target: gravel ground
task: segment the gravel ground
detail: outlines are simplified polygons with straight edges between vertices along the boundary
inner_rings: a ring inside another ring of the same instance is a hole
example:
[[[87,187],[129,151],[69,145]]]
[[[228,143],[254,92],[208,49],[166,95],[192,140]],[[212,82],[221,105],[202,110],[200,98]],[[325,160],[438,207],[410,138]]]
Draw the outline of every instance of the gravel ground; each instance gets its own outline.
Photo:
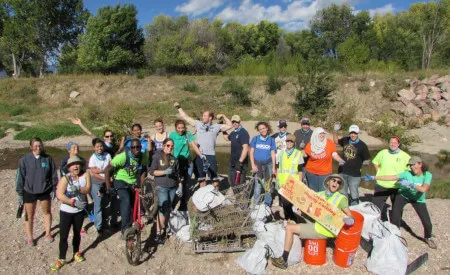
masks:
[[[139,266],[133,267],[128,264],[124,252],[124,242],[119,239],[119,232],[98,243],[94,241],[96,237],[93,226],[88,230],[88,234],[83,237],[81,246],[85,253],[86,261],[82,263],[71,262],[61,270],[60,274],[134,274],[138,273],[153,274],[246,274],[234,261],[243,253],[195,254],[191,252],[191,244],[184,244],[172,238],[155,249],[152,244],[150,236],[151,226],[145,226],[142,240],[147,240],[150,245],[150,252],[145,252],[143,256],[144,261]],[[58,230],[57,226],[59,222],[58,203],[53,203],[53,228],[52,233],[56,235],[54,244],[45,244],[43,239],[38,239],[36,247],[30,248],[25,245],[25,235],[23,225],[23,220],[16,220],[17,196],[14,188],[15,170],[2,170],[0,174],[0,187],[3,191],[0,195],[0,205],[2,210],[0,214],[0,246],[3,250],[1,254],[0,274],[48,274],[50,266],[55,263],[58,253]],[[427,202],[434,227],[433,231],[438,246],[438,250],[432,250],[424,243],[402,228],[402,233],[408,243],[409,263],[425,252],[429,253],[429,262],[422,267],[414,274],[449,274],[450,270],[449,245],[449,234],[447,229],[450,225],[449,215],[450,200],[432,199]],[[359,249],[353,266],[347,269],[341,268],[335,265],[332,260],[332,248],[327,248],[327,264],[318,267],[307,265],[303,263],[290,267],[286,271],[282,271],[269,264],[266,270],[268,274],[368,274],[365,267],[365,261],[367,254],[363,249]],[[422,236],[423,229],[419,219],[412,207],[407,206],[404,211],[404,220],[418,236]],[[35,237],[44,235],[41,211],[37,209],[34,233]],[[361,193],[370,193],[370,190],[361,189]],[[71,255],[71,248],[69,244],[68,259]]]

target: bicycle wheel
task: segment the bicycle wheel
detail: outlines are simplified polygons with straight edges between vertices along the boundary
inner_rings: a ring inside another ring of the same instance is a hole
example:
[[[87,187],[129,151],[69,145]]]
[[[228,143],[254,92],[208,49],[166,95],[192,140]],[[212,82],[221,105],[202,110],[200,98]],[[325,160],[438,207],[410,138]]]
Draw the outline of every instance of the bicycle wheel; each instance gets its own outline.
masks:
[[[142,205],[149,219],[150,218],[154,218],[156,214],[157,207],[156,198],[156,193],[154,190],[153,185],[153,181],[149,179],[145,179],[142,189]]]
[[[126,254],[129,264],[134,266],[138,265],[140,261],[141,251],[141,233],[139,230],[135,230],[135,232],[131,234],[128,234],[126,240]]]

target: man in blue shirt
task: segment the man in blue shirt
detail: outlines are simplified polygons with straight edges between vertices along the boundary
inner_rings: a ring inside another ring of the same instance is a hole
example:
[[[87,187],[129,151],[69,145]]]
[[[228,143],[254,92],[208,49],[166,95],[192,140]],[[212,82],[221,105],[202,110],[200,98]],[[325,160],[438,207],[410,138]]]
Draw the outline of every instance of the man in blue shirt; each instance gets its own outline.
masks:
[[[233,129],[231,133],[223,132],[224,139],[231,142],[231,153],[230,157],[228,179],[230,186],[231,186],[235,183],[236,177],[238,170],[240,174],[240,179],[238,183],[244,183],[246,176],[248,168],[248,159],[247,157],[249,149],[249,134],[247,130],[243,128],[241,124],[241,120],[239,115],[233,115],[231,119]]]

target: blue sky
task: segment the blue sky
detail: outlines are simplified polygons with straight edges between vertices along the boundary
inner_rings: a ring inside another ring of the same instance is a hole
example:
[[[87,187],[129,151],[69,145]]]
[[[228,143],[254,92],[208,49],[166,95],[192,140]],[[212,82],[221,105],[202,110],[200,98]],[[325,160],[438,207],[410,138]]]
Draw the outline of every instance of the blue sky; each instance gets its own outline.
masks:
[[[91,13],[96,14],[99,7],[110,5],[132,3],[137,7],[139,24],[144,27],[147,24],[151,23],[154,16],[161,14],[177,17],[186,13],[191,18],[219,18],[226,22],[231,21],[237,21],[243,24],[256,23],[266,19],[275,22],[279,23],[280,26],[293,31],[306,28],[310,19],[318,9],[326,7],[334,3],[338,4],[347,3],[351,5],[355,11],[362,10],[369,10],[372,15],[376,13],[383,14],[389,12],[397,12],[403,10],[408,9],[411,4],[418,1],[408,0],[398,0],[394,1],[384,0],[177,0],[136,0],[132,1],[120,0],[85,0],[84,3]]]

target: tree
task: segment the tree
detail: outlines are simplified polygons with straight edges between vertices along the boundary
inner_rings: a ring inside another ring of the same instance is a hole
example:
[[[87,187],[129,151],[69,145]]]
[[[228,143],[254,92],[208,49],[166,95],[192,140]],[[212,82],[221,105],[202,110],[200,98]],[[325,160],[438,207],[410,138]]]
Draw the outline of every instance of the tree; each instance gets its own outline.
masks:
[[[364,64],[368,61],[370,53],[369,47],[364,43],[359,40],[356,36],[352,36],[344,42],[339,45],[337,49],[338,55],[339,53],[341,63],[348,69],[361,69],[363,64]]]
[[[77,60],[77,65],[81,71],[89,72],[112,73],[124,72],[128,69],[141,67],[144,63],[143,46],[144,40],[142,28],[138,27],[136,17],[137,11],[134,5],[129,4],[124,5],[108,6],[100,8],[96,16],[90,17],[87,23],[86,31],[80,38]]]
[[[416,19],[418,24],[420,24],[420,33],[423,41],[422,60],[422,69],[429,69],[431,62],[433,52],[436,47],[443,39],[446,31],[450,25],[450,0],[440,0],[436,2],[418,3],[411,5],[410,12]]]

